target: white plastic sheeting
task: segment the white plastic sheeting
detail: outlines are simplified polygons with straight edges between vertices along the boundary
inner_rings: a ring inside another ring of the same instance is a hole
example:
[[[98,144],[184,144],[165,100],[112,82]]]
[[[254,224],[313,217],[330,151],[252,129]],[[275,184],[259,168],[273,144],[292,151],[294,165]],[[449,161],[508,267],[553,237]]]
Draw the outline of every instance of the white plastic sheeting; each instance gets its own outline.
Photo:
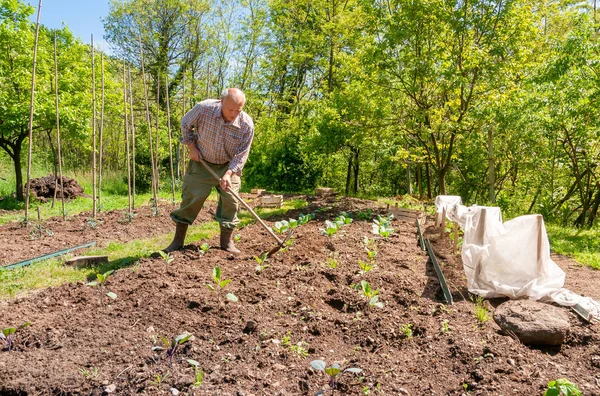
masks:
[[[486,298],[503,297],[550,301],[567,306],[581,305],[596,318],[600,318],[600,304],[589,298],[580,296],[564,288],[565,273],[550,257],[550,247],[542,216],[538,215],[521,216],[503,223],[500,208],[477,206],[466,207],[461,204],[460,196],[438,196],[435,200],[438,214],[445,209],[447,218],[459,224],[464,234],[461,254],[469,291]]]

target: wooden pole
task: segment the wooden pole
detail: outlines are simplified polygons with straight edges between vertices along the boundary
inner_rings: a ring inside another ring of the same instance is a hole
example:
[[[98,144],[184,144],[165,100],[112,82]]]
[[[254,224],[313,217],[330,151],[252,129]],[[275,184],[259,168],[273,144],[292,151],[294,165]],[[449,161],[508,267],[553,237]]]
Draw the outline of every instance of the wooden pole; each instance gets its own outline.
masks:
[[[28,153],[27,178],[26,198],[25,207],[25,222],[27,223],[28,219],[29,209],[30,183],[31,175],[31,166],[32,148],[33,144],[32,139],[33,122],[35,90],[35,80],[37,60],[37,54],[39,31],[40,17],[42,4],[42,0],[39,0],[36,27],[33,58],[32,75],[31,85],[30,104],[30,114],[28,126],[28,138],[29,142]]]
[[[440,236],[441,238],[445,235],[444,234],[446,223],[446,209],[445,206],[442,212],[441,224],[440,231]]]
[[[154,162],[154,156],[152,139],[151,128],[150,115],[147,86],[145,75],[144,59],[141,38],[139,42],[140,46],[140,50],[142,71],[142,77],[144,89],[145,101],[146,114],[146,118],[148,133],[150,153],[150,158],[152,169],[152,178],[153,192],[154,206],[158,208],[157,193],[157,184],[155,179]]]
[[[124,124],[126,147],[126,161],[127,173],[128,195],[128,208],[130,215],[132,211],[131,188],[131,176],[130,157],[129,134],[129,122],[127,113],[128,109],[127,98],[127,83],[125,67],[125,61],[123,61],[123,86]]]
[[[172,136],[170,116],[170,103],[169,94],[168,77],[168,73],[166,73],[165,78],[166,103],[167,109],[167,122],[169,145],[170,169],[171,180],[172,198],[172,203],[175,204],[175,191],[174,174],[173,163],[172,140]]]
[[[184,145],[179,145],[181,156],[180,154],[181,164],[180,168],[181,172],[181,180],[183,180],[184,174],[186,167],[186,157],[185,153],[186,153],[185,149],[182,146]],[[182,119],[186,112],[186,106],[185,85],[185,72],[184,70],[183,76],[183,80],[182,85],[183,89],[182,96]]]
[[[454,235],[453,242],[453,252],[454,254],[457,250],[458,235],[459,233],[458,223],[456,222],[454,222],[453,231],[453,237]]]
[[[54,31],[54,63],[55,85],[55,97],[56,119],[57,141],[57,152],[59,172],[60,185],[62,206],[63,221],[66,217],[65,210],[64,189],[62,169],[61,145],[60,136],[59,108],[58,83],[57,51],[57,44],[56,31]]]
[[[101,207],[101,197],[102,181],[103,159],[103,140],[104,118],[105,92],[105,81],[104,64],[103,53],[101,53],[101,70],[102,78],[101,87],[102,91],[101,96],[101,119],[100,123],[99,148],[99,163],[98,186],[98,203],[100,209]]]
[[[160,107],[160,103],[159,99],[160,95],[160,70],[157,70],[157,81],[156,104],[156,127],[155,146],[156,144],[155,153],[155,159],[156,163],[155,168],[156,174],[157,190],[157,194],[160,188],[159,167],[159,125]]]
[[[131,160],[132,166],[132,209],[135,209],[136,184],[135,159],[135,129],[134,116],[133,99],[132,84],[130,68],[128,64],[129,95],[130,106],[131,114],[130,118],[131,120],[131,140],[132,156]]]
[[[93,116],[92,120],[93,128],[92,138],[93,142],[92,147],[92,190],[93,204],[92,215],[94,219],[96,218],[97,206],[97,196],[96,173],[96,120],[95,87],[95,57],[94,46],[93,33],[91,37],[92,70],[92,100]]]

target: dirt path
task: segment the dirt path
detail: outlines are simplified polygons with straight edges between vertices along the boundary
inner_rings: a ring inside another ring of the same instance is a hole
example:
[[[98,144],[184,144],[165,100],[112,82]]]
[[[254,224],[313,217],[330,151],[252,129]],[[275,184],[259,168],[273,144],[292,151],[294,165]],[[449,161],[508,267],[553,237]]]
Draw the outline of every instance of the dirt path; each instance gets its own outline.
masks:
[[[336,203],[315,202],[311,209],[335,206],[316,215],[317,219],[296,229],[294,245],[269,261],[269,267],[257,274],[253,255],[273,246],[267,234],[255,224],[243,229],[239,246],[244,253],[236,259],[219,250],[212,249],[202,256],[195,248],[177,252],[169,265],[161,259],[142,259],[137,266],[116,271],[101,288],[78,283],[45,290],[34,295],[0,303],[0,326],[17,325],[29,321],[32,325],[18,332],[14,352],[0,351],[0,394],[44,394],[101,395],[107,388],[123,395],[138,393],[171,395],[172,389],[197,395],[312,395],[328,387],[324,374],[310,369],[310,360],[321,359],[363,369],[362,375],[345,374],[338,385],[343,394],[434,395],[488,395],[541,394],[550,380],[567,377],[588,395],[600,394],[598,364],[600,359],[598,327],[584,324],[570,313],[572,329],[567,344],[555,349],[531,349],[500,333],[493,320],[479,325],[466,292],[460,258],[449,253],[447,241],[431,239],[437,253],[445,261],[444,270],[456,301],[452,307],[441,304],[439,286],[423,252],[417,247],[415,226],[394,220],[395,231],[389,239],[376,238],[376,267],[362,276],[357,261],[367,259],[363,237],[373,238],[370,221],[355,221],[330,238],[320,234],[324,222],[343,210],[378,209],[367,201],[349,200]],[[568,287],[599,299],[597,272],[562,259],[558,263],[567,270]],[[162,336],[172,338],[184,332],[192,333],[194,338],[179,348],[171,361],[152,349]],[[213,267],[220,266],[224,278],[233,279],[224,289],[240,298],[236,304],[211,292],[204,284],[211,283]],[[366,280],[379,292],[383,308],[368,307],[365,298],[352,286]],[[185,359],[197,360],[205,373],[202,386],[194,388],[194,369]],[[118,296],[113,300],[105,294],[110,291]],[[145,233],[131,230],[138,239]],[[123,229],[122,240],[130,238]]]

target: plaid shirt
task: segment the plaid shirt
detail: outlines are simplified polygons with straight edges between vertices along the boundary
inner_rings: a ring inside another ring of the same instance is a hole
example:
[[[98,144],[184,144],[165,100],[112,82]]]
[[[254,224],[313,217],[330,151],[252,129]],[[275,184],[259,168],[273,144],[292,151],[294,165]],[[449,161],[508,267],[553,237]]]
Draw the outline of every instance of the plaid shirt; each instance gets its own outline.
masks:
[[[221,110],[221,101],[209,99],[196,104],[192,109],[185,114],[181,121],[182,143],[186,145],[195,141],[201,156],[205,161],[216,164],[230,163],[229,169],[240,176],[248,157],[254,134],[254,125],[250,116],[243,111],[233,122],[225,122],[222,117]]]

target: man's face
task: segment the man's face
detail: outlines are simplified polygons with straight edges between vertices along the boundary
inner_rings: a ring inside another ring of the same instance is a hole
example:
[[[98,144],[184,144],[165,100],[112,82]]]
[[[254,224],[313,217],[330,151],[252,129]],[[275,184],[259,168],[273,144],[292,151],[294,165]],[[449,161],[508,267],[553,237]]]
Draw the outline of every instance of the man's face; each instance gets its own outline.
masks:
[[[237,118],[237,117],[242,111],[244,105],[243,103],[239,104],[229,98],[227,98],[222,101],[222,116],[225,122],[231,122]]]

